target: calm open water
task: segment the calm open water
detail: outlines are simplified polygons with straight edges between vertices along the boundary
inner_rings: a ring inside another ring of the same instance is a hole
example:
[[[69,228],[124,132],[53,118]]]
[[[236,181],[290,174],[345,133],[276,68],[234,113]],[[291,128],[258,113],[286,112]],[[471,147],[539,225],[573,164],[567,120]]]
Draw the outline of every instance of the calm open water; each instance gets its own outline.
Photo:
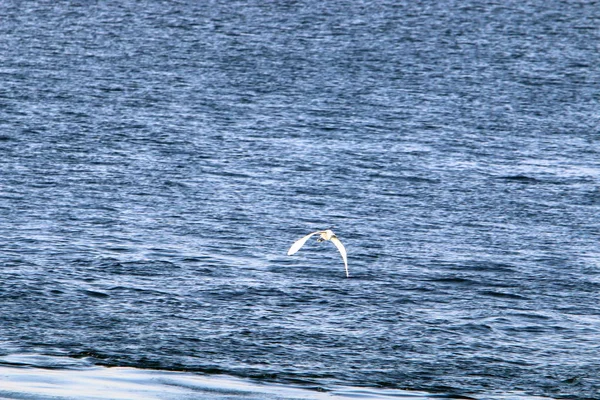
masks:
[[[25,365],[69,371],[69,362],[36,360],[80,360],[90,365],[229,375],[266,384],[299,385],[326,391],[336,386],[399,389],[482,399],[510,395],[581,399],[600,398],[600,3],[593,1],[217,1],[6,1],[0,3],[0,355],[4,366],[24,365],[9,360],[27,355]],[[285,256],[292,242],[308,232],[332,226],[348,250],[351,279],[346,279],[341,258],[331,243],[309,242],[296,256]]]

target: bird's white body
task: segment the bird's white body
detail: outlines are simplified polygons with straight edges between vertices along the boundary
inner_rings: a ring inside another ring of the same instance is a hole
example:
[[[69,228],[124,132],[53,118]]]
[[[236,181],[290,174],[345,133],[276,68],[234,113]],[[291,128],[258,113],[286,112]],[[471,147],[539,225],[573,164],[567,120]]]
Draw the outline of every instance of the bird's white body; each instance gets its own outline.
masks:
[[[294,242],[288,251],[287,255],[293,255],[305,244],[308,239],[314,235],[319,234],[318,242],[327,241],[331,241],[336,247],[339,251],[343,259],[345,267],[346,275],[348,278],[349,276],[347,260],[347,256],[345,248],[341,242],[337,237],[332,230],[324,230],[311,233],[301,238]]]

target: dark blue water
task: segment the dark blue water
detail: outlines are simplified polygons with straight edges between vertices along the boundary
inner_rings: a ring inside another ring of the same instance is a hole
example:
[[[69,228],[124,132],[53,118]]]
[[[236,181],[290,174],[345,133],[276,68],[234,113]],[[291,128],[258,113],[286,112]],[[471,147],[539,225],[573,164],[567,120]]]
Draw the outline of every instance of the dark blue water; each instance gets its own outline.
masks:
[[[543,0],[521,2],[321,1],[146,1],[66,2],[2,1],[0,9],[0,356],[25,353],[87,359],[91,364],[231,375],[266,382],[291,383],[324,388],[339,385],[415,390],[483,398],[509,394],[579,399],[600,397],[600,6],[599,2]],[[347,248],[351,279],[346,279],[341,258],[332,244],[310,242],[293,258],[285,255],[292,242],[308,232],[332,227]]]

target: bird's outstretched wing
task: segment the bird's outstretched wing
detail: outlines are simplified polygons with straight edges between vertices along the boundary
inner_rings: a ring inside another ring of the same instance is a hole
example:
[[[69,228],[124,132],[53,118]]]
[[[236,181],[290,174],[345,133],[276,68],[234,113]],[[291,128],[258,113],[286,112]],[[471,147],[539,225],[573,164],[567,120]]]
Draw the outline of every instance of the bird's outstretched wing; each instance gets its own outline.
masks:
[[[310,237],[316,234],[319,234],[324,231],[316,231],[305,236],[293,243],[289,250],[288,249],[287,255],[292,255],[296,253],[305,243]]]
[[[345,267],[345,269],[347,277],[349,277],[348,266],[347,260],[347,256],[345,248],[341,242],[336,236],[332,236],[330,240],[337,248],[339,251],[343,259]]]

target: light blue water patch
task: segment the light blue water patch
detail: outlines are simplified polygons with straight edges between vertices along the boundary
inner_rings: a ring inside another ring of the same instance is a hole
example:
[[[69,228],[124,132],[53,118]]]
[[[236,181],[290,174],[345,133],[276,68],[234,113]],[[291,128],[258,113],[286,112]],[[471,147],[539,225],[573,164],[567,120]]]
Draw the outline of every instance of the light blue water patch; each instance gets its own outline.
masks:
[[[100,400],[104,399],[119,400],[138,400],[231,399],[262,399],[266,400],[301,399],[371,399],[402,398],[418,400],[423,399],[440,398],[440,395],[429,395],[425,393],[396,390],[383,390],[348,387],[342,387],[331,389],[315,388],[309,389],[290,385],[255,383],[251,381],[227,376],[209,376],[180,372],[149,370],[120,367],[91,367],[86,361],[66,358],[35,355],[13,355],[0,358],[0,397],[0,399],[71,400]],[[32,367],[32,363],[43,367]]]
[[[395,398],[413,400],[442,399],[475,399],[470,397],[458,397],[450,395],[392,389],[368,388],[344,386],[336,386],[329,388],[254,382],[250,380],[223,375],[202,375],[182,372],[150,370],[122,367],[94,367],[86,360],[30,354],[15,354],[0,358],[0,399],[45,400],[153,400],[176,400],[199,399],[213,400],[236,399],[290,400],[295,399],[317,400],[326,399],[330,400],[341,399],[379,400]],[[544,399],[543,397],[529,396],[515,393],[486,398],[502,400],[519,399]]]

